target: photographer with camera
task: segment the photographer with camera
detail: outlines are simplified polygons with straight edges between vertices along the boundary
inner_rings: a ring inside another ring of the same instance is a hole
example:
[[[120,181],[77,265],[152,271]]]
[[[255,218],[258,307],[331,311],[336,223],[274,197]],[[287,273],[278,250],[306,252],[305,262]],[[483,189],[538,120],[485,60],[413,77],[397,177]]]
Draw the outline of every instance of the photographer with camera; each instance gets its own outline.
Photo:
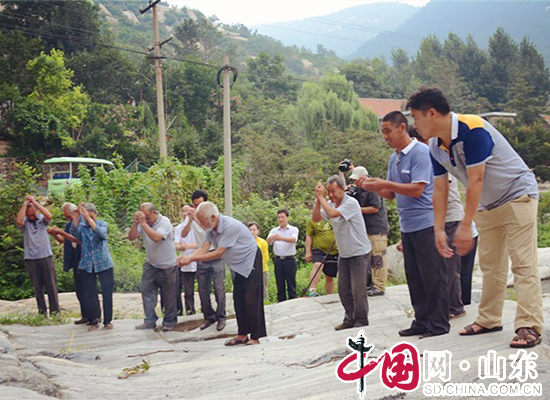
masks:
[[[387,240],[389,229],[386,206],[384,202],[377,193],[358,188],[354,183],[346,187],[346,194],[356,199],[359,203],[366,228],[369,240],[372,246],[371,267],[369,270],[369,276],[366,283],[368,296],[377,296],[384,295],[388,273],[386,257],[387,245]],[[345,158],[338,167],[342,176],[345,171],[351,171],[350,179],[354,182],[361,177],[369,177],[367,169],[362,166],[354,167],[353,163],[349,160]]]

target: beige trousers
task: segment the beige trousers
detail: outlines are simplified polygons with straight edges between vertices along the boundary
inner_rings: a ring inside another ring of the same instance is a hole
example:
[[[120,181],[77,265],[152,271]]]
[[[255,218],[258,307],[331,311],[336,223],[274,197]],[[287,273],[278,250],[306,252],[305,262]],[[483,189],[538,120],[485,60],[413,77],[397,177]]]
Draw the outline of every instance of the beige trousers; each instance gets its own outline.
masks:
[[[512,262],[511,267],[514,278],[514,285],[517,297],[517,307],[515,321],[515,329],[523,327],[532,327],[541,335],[543,328],[543,317],[541,283],[538,270],[537,243],[537,220],[538,200],[525,195],[494,209],[477,212],[475,219],[476,225],[479,232],[479,252],[480,268],[483,274],[483,290],[476,323],[486,328],[502,326],[502,313],[506,290],[507,277],[509,266],[509,258]]]
[[[374,286],[381,291],[385,291],[388,275],[388,271],[386,255],[387,245],[387,236],[378,234],[380,235],[367,235],[372,246],[371,261],[372,281]]]

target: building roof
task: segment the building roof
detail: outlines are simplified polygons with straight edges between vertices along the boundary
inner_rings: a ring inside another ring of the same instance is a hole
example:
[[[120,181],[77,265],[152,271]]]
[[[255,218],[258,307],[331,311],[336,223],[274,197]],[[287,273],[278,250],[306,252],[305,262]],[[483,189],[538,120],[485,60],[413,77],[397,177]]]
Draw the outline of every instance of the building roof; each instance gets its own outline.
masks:
[[[373,111],[378,117],[382,117],[388,113],[392,111],[402,111],[406,102],[406,99],[391,99],[369,98],[359,98],[359,102],[360,102],[363,108],[367,108]]]
[[[504,117],[515,118],[517,115],[517,113],[503,112],[489,112],[485,113],[479,114],[478,115],[483,118],[492,117]]]
[[[76,163],[97,164],[104,164],[114,166],[114,164],[110,161],[102,159],[94,158],[69,157],[58,157],[54,158],[51,158],[44,161],[44,164],[69,163]]]

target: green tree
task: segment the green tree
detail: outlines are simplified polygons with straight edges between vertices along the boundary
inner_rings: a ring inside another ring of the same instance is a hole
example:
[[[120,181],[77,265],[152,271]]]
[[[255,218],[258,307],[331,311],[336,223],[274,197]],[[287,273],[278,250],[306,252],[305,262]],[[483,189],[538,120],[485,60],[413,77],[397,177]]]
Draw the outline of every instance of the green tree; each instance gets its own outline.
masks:
[[[301,124],[307,138],[314,148],[318,148],[326,141],[328,132],[334,128],[341,131],[349,129],[364,130],[376,130],[378,123],[377,117],[372,112],[363,110],[353,87],[353,83],[348,81],[341,75],[329,75],[324,77],[320,83],[305,83],[298,97],[296,107],[297,117]]]
[[[296,92],[298,88],[298,83],[290,80],[290,76],[285,72],[284,59],[278,55],[271,57],[266,52],[262,52],[255,58],[248,60],[248,66],[247,77],[248,81],[252,83],[253,87],[257,90],[264,96],[272,99],[278,97],[282,97],[291,100],[296,99]]]
[[[0,24],[7,30],[25,30],[28,34],[40,36],[46,50],[59,49],[70,55],[81,50],[91,50],[95,45],[94,43],[101,41],[101,23],[97,12],[98,6],[91,2],[83,0],[63,1],[42,1],[34,0],[24,1],[0,0]]]
[[[514,69],[517,63],[518,51],[517,45],[509,35],[500,27],[489,39],[488,51],[489,55],[488,62],[483,70],[484,85],[479,94],[483,97],[487,98],[497,109],[501,109],[502,105],[508,101],[508,91],[512,81]]]
[[[83,122],[87,114],[87,109],[89,102],[89,97],[83,90],[82,86],[73,86],[72,79],[74,72],[65,66],[64,55],[62,51],[53,49],[49,55],[43,53],[38,57],[30,61],[27,67],[36,77],[36,83],[33,91],[29,96],[30,99],[38,101],[49,107],[65,127],[65,131],[60,132],[60,137],[64,147],[71,147],[74,145]],[[70,135],[65,134],[66,131],[70,132]]]
[[[212,23],[207,19],[202,19],[198,21],[191,19],[186,19],[183,24],[178,26],[175,31],[175,37],[181,42],[176,46],[178,55],[185,57],[196,57],[208,62],[221,59],[221,50],[225,40],[223,36]]]

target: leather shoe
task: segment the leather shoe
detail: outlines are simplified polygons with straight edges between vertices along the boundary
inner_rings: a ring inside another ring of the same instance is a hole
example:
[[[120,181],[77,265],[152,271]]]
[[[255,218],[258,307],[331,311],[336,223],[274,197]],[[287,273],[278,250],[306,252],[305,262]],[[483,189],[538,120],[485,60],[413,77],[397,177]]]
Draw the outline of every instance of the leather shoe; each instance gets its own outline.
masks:
[[[226,324],[226,321],[222,320],[221,320],[217,322],[217,328],[216,326],[217,331],[221,331],[225,328]]]
[[[398,332],[400,336],[404,337],[411,336],[422,335],[426,333],[426,331],[418,328],[414,328],[412,327],[407,329],[401,330]]]
[[[156,324],[152,326],[150,325],[145,324],[147,323],[141,323],[143,324],[136,325],[135,328],[137,330],[154,329],[156,328]]]
[[[213,323],[211,321],[207,320],[200,326],[200,330],[202,330],[206,329],[212,325]]]
[[[347,329],[353,328],[353,326],[350,326],[343,323],[337,325],[333,328],[337,331]]]
[[[82,317],[82,318],[76,321],[74,321],[74,324],[78,325],[81,324],[87,324],[89,322],[88,319]]]

